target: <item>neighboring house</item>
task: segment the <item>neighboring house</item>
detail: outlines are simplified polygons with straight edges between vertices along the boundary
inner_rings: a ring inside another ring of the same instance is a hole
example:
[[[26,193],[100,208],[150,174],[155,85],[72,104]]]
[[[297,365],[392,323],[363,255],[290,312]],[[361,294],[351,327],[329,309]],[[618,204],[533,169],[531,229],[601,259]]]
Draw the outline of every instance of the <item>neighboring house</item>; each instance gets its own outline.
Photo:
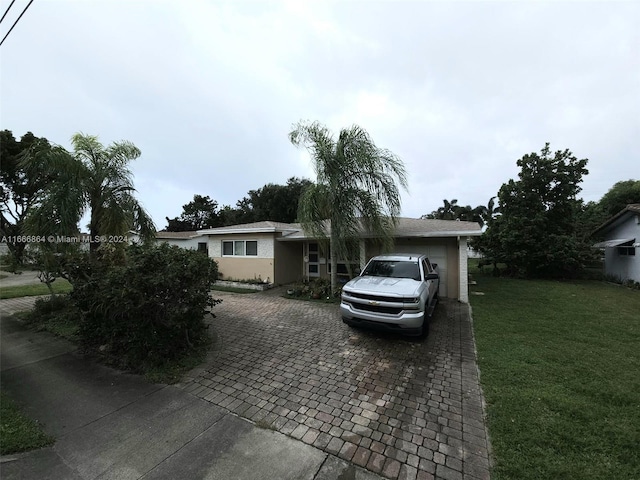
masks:
[[[328,255],[322,252],[318,240],[307,235],[299,224],[292,224],[264,221],[254,223],[199,230],[198,234],[208,238],[209,256],[216,260],[223,278],[239,280],[257,279],[278,284],[285,284],[303,279],[310,279],[329,276],[331,267]],[[440,296],[455,298],[463,302],[468,302],[467,245],[468,238],[481,235],[481,229],[478,223],[446,220],[400,218],[394,234],[395,240],[394,252],[427,254],[432,263],[437,263],[441,276]],[[360,240],[360,257],[352,261],[352,271],[360,271],[371,257],[383,253],[371,236],[363,234]],[[347,262],[343,260],[338,262],[338,276],[344,281],[348,280]]]
[[[604,249],[605,257],[605,274],[618,278],[622,281],[633,280],[640,283],[640,204],[630,204],[598,228],[593,234],[603,237],[604,241],[595,244],[594,247]]]
[[[161,231],[156,233],[156,240],[160,242],[164,242],[184,248],[189,249],[193,249],[208,253],[207,246],[208,238],[196,231],[171,232]]]

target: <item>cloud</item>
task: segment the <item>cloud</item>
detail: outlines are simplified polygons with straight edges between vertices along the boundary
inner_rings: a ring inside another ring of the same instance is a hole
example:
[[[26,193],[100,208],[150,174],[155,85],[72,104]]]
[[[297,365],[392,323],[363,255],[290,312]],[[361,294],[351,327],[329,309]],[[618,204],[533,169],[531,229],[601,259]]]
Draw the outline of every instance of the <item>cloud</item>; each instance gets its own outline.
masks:
[[[590,158],[583,194],[587,200],[598,200],[615,182],[636,176],[640,136],[639,58],[635,53],[640,38],[635,20],[640,16],[640,4],[629,2],[259,2],[197,1],[111,2],[100,0],[89,2],[35,2],[2,47],[2,126],[20,136],[28,130],[66,146],[75,131],[98,134],[103,142],[131,139],[144,153],[134,166],[140,197],[160,225],[198,192],[232,206],[248,192],[270,182],[285,183],[290,176],[314,177],[307,152],[293,147],[287,137],[292,125],[300,119],[319,120],[335,132],[356,122],[368,130],[377,145],[394,150],[404,161],[409,174],[410,192],[403,197],[403,214],[414,217],[435,210],[445,198],[472,205],[485,204],[504,182],[517,175],[516,159],[550,142],[553,149],[570,148],[579,158]]]

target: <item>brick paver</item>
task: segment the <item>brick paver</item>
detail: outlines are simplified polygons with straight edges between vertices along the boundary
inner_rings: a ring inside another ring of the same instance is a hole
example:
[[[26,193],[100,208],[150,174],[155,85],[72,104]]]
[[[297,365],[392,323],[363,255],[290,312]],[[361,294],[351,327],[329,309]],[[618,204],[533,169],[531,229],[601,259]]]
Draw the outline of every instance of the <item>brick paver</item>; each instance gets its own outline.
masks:
[[[382,333],[352,329],[341,323],[338,306],[285,299],[271,293],[241,294],[214,292],[224,302],[214,308],[216,316],[211,322],[214,345],[206,363],[188,374],[179,386],[193,394],[266,427],[272,428],[388,478],[462,478],[469,480],[489,478],[488,442],[484,423],[482,394],[479,386],[472,329],[468,305],[444,299],[436,309],[429,337],[415,340]]]

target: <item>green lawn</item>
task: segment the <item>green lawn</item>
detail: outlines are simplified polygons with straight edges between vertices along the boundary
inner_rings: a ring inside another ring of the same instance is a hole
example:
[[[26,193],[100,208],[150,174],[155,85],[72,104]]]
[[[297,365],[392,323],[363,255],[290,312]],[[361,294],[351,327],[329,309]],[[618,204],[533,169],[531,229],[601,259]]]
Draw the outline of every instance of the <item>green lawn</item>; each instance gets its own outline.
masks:
[[[470,288],[482,386],[488,405],[488,425],[494,453],[495,464],[492,480],[561,479],[589,480],[602,479],[640,479],[640,291],[596,281],[560,282],[507,279],[479,273],[476,267],[470,267],[470,272],[478,284]]]
[[[0,288],[0,299],[4,299],[31,296],[47,295],[51,293],[43,282],[39,284],[4,287]],[[68,293],[72,290],[72,286],[67,280],[59,278],[55,280],[52,286],[54,293]]]
[[[3,393],[0,393],[0,455],[21,452],[43,447],[53,443],[53,438],[43,432],[39,424],[24,416],[16,404]]]

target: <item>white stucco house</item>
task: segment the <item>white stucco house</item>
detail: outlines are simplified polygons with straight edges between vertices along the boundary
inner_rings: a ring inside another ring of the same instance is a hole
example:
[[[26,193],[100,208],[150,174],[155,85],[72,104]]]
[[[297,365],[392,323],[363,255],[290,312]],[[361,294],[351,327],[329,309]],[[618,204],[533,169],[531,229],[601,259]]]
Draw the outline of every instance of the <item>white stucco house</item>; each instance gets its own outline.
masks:
[[[604,250],[605,267],[605,274],[612,276],[622,281],[632,280],[640,283],[640,204],[630,204],[598,228],[593,234],[605,238],[593,246]]]
[[[327,252],[323,252],[320,241],[305,232],[301,225],[266,221],[222,227],[182,233],[200,236],[191,241],[206,242],[209,256],[217,261],[222,278],[235,280],[256,279],[275,284],[285,284],[304,279],[329,277],[331,267]],[[399,218],[394,234],[395,252],[427,254],[432,262],[437,264],[441,277],[439,295],[468,303],[467,245],[469,238],[481,235],[480,225],[474,222],[444,220]],[[370,258],[383,252],[373,237],[362,231],[359,242],[360,258],[338,260],[338,277],[342,282],[349,279],[347,263],[352,266],[352,271],[363,268]]]
[[[165,242],[171,245],[175,245],[184,248],[197,250],[208,253],[207,244],[208,240],[206,236],[204,236],[196,231],[172,232],[161,231],[156,233],[156,240],[159,242]]]

